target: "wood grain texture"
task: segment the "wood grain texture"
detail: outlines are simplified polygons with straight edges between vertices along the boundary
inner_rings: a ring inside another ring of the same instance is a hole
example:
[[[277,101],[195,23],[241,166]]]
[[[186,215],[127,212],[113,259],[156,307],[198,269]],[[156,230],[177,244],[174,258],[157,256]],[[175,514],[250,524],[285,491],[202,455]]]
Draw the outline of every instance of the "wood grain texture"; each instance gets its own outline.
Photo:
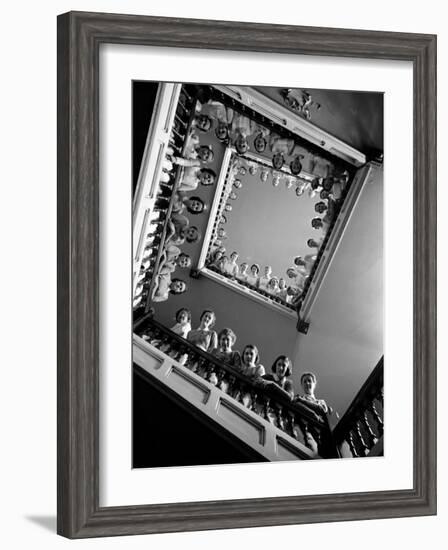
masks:
[[[58,17],[58,533],[70,538],[231,528],[436,514],[436,158],[436,36],[428,35],[301,27],[247,23],[72,12]],[[354,57],[413,61],[414,70],[414,445],[414,486],[412,490],[172,504],[99,508],[99,471],[98,447],[99,419],[98,357],[99,311],[98,306],[99,250],[98,63],[100,43],[113,43]]]

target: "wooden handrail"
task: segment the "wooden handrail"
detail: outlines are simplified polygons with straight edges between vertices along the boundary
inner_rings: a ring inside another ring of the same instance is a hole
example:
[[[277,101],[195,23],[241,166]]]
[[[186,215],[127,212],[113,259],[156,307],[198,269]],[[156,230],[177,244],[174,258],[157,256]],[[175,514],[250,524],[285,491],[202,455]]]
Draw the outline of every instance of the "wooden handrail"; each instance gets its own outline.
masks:
[[[238,284],[256,292],[274,302],[294,311],[296,311],[296,309],[293,305],[288,303],[284,300],[269,293],[245,281],[239,280],[238,277],[233,277],[227,274],[222,272],[214,266],[209,264],[206,264],[207,269],[211,270],[228,279]]]
[[[346,412],[334,429],[333,434],[335,444],[343,456],[361,457],[367,456],[373,452],[376,456],[382,454],[383,418],[383,386],[384,382],[383,367],[383,356],[379,361],[357,394]]]
[[[270,390],[269,386],[264,387],[253,382],[243,374],[233,367],[224,363],[209,353],[202,350],[190,342],[176,334],[162,324],[151,317],[151,315],[145,315],[136,322],[134,326],[134,332],[140,335],[143,334],[146,328],[151,326],[159,330],[171,340],[188,353],[188,350],[201,358],[205,361],[214,365],[218,368],[223,370],[240,382],[243,385],[251,390],[264,394],[275,400],[275,403],[299,415],[312,424],[321,427],[328,425],[325,416],[321,419],[308,408],[300,403],[293,403],[285,396],[281,395],[275,391]]]
[[[181,168],[177,165],[175,180],[166,213],[165,223],[163,225],[157,252],[156,260],[153,267],[149,289],[145,307],[145,313],[149,311],[153,291],[161,259],[165,244],[168,225],[167,223],[171,216],[175,199],[175,195],[179,185]]]
[[[183,171],[181,166],[176,166],[176,173],[175,180],[166,213],[165,221],[161,235],[161,239],[158,248],[156,259],[151,276],[151,280],[145,306],[145,312],[146,314],[149,310],[152,299],[152,295],[161,259],[165,244],[168,226],[168,222],[171,216],[176,196],[176,194],[180,184],[181,175]],[[187,138],[195,115],[195,111],[192,107],[189,117],[185,132]],[[184,156],[187,140],[185,137],[182,149],[181,156]],[[184,87],[182,87],[181,92],[185,92]],[[184,107],[184,106],[179,99],[179,103]]]
[[[218,87],[210,85],[208,89],[211,98],[222,103],[237,112],[254,120],[257,124],[271,128],[274,132],[280,136],[294,139],[298,144],[314,154],[328,160],[333,164],[348,170],[353,174],[353,165],[346,160],[313,143],[305,138],[279,124],[269,119],[252,108],[241,103],[241,96],[238,101],[228,95],[228,90],[221,86]]]
[[[377,364],[364,383],[358,392],[347,410],[339,421],[334,430],[335,440],[341,439],[341,434],[345,433],[350,427],[357,415],[356,413],[360,410],[364,409],[366,400],[377,396],[383,387],[383,369],[384,357],[381,357]]]

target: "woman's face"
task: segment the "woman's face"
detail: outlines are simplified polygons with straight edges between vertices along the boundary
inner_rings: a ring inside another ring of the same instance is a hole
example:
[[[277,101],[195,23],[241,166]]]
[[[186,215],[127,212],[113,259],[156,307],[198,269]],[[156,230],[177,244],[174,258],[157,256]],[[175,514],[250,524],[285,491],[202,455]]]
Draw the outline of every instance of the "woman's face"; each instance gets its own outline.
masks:
[[[254,365],[255,363],[256,357],[256,353],[254,349],[250,347],[246,347],[243,353],[243,359],[245,364],[248,365]]]
[[[283,153],[277,153],[273,155],[272,162],[275,169],[279,170],[283,167],[284,163],[284,158],[282,154]]]
[[[189,320],[189,316],[187,312],[186,311],[182,311],[179,315],[178,318],[178,322],[181,324],[186,324]]]
[[[186,289],[186,283],[183,281],[174,281],[171,287],[173,292],[177,293],[181,293],[185,291]]]
[[[262,135],[260,134],[255,138],[254,145],[256,151],[260,153],[264,151],[266,147],[266,141]]]
[[[205,185],[212,185],[214,182],[214,178],[213,174],[210,173],[205,171],[201,171],[199,175],[199,179],[202,184]]]
[[[186,268],[190,266],[191,264],[191,259],[189,256],[185,255],[181,256],[180,255],[178,262],[179,267],[184,268]]]
[[[227,139],[228,135],[228,129],[225,123],[221,122],[220,122],[216,130],[216,135],[219,140],[222,140]]]
[[[286,374],[289,364],[284,358],[280,359],[276,362],[276,374],[280,377],[284,377]]]
[[[220,346],[223,351],[230,351],[232,347],[232,339],[229,334],[223,334],[220,339]]]
[[[199,213],[200,212],[203,210],[203,203],[197,199],[191,199],[188,201],[188,205],[191,211]]]
[[[243,154],[249,149],[247,141],[245,137],[241,135],[239,135],[235,143],[235,147],[238,153]]]
[[[316,388],[316,383],[313,378],[312,376],[306,375],[302,380],[302,386],[304,390],[307,395],[311,395],[314,394],[315,386]]]
[[[185,232],[185,237],[192,242],[198,239],[199,235],[198,231],[196,227],[189,227]]]
[[[209,328],[212,323],[214,320],[214,316],[211,312],[208,312],[204,313],[201,319],[201,323],[203,328]]]
[[[206,146],[201,146],[198,150],[198,155],[201,160],[205,162],[209,162],[213,159],[213,154],[210,148]]]
[[[327,208],[327,207],[324,202],[319,202],[315,204],[315,211],[318,213],[322,214]]]
[[[299,157],[295,157],[291,162],[290,167],[291,173],[295,175],[297,175],[301,172],[302,168],[302,165]]]
[[[196,119],[196,125],[200,130],[205,131],[209,130],[211,125],[211,119],[206,115],[199,115]]]
[[[258,274],[258,269],[255,265],[251,266],[251,274],[255,276],[259,275]]]
[[[269,287],[274,290],[277,289],[278,285],[278,281],[276,279],[272,278],[269,282]]]

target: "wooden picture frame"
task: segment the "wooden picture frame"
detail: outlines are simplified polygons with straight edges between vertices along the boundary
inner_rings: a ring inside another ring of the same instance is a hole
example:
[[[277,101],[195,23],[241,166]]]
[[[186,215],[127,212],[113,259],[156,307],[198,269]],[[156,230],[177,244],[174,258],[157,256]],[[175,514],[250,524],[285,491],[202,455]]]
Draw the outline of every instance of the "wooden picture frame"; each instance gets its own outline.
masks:
[[[429,35],[164,18],[143,16],[71,12],[58,16],[58,512],[57,529],[59,534],[70,538],[202,530],[425,515],[436,514],[436,36]],[[99,507],[99,183],[99,46],[105,43],[284,53],[412,61],[414,77],[414,319],[414,414],[413,423],[414,481],[412,489],[356,493],[112,507]]]

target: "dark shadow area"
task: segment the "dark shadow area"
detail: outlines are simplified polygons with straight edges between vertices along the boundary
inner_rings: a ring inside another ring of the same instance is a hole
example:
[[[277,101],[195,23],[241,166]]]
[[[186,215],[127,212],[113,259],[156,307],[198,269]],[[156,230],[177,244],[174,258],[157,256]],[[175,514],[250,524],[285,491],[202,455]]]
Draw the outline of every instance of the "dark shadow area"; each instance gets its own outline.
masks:
[[[132,170],[133,194],[137,183],[140,166],[142,159],[153,110],[159,84],[158,82],[149,82],[133,81],[132,106]]]
[[[220,433],[219,429],[193,413],[191,405],[188,409],[182,405],[178,398],[172,399],[163,393],[156,387],[134,372],[133,383],[133,468],[140,468],[174,466],[185,466],[257,462],[265,460],[229,434]]]

